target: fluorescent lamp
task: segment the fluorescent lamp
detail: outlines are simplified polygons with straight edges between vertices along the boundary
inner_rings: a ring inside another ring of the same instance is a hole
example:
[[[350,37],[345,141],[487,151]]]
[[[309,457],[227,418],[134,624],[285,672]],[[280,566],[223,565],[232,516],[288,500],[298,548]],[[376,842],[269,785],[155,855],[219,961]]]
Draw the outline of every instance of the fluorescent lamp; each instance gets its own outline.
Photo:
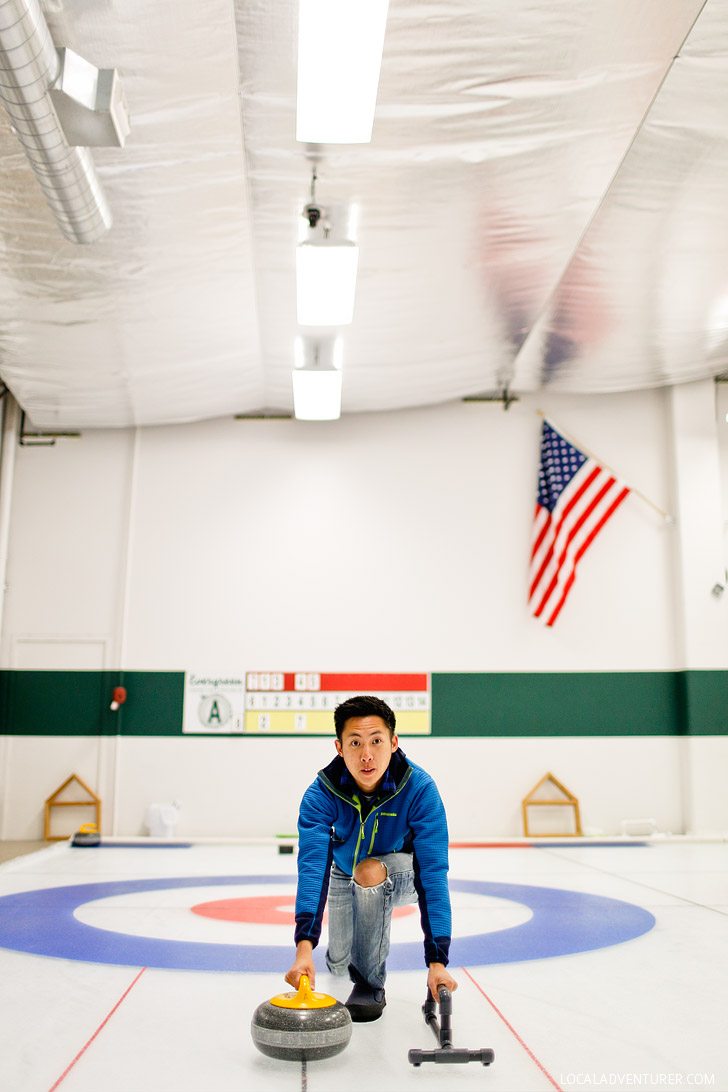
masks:
[[[292,373],[295,417],[299,420],[334,420],[339,418],[341,413],[342,374],[338,369],[296,368]]]
[[[299,0],[297,123],[296,137],[298,141],[317,144],[368,143],[371,139],[389,0]]]
[[[295,341],[294,350],[295,369],[293,373],[294,410],[297,420],[337,420],[341,413],[341,390],[342,339],[338,337],[325,337],[321,339],[314,339],[298,336]]]
[[[334,326],[347,325],[352,323],[358,261],[358,247],[352,242],[331,242],[324,240],[319,242],[303,243],[297,247],[296,261],[297,283],[297,321],[300,326]]]

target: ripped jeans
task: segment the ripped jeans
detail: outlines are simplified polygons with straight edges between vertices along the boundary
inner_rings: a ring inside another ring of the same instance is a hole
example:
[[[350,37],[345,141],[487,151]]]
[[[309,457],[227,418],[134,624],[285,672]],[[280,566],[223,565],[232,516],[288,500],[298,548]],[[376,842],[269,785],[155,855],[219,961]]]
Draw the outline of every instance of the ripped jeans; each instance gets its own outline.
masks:
[[[398,852],[375,856],[386,867],[387,875],[383,882],[373,887],[362,887],[333,863],[331,869],[328,899],[329,937],[326,961],[329,971],[337,975],[349,974],[353,981],[363,980],[375,989],[383,988],[386,977],[386,961],[389,951],[392,908],[417,902],[412,857],[409,853]]]

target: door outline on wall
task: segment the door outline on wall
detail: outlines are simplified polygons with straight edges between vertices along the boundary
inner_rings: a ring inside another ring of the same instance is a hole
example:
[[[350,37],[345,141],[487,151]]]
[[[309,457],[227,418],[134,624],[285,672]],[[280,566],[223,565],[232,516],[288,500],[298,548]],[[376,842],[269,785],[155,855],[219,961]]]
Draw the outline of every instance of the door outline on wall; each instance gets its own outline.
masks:
[[[32,634],[19,634],[12,639],[11,670],[107,670],[108,639],[104,636],[94,635]],[[36,659],[30,664],[21,653],[33,649],[38,653],[43,645],[50,656],[41,663]],[[62,657],[57,654],[62,650],[70,654],[75,647],[79,653],[88,652],[95,647],[100,653],[100,657],[79,655],[76,663],[72,662],[76,657],[67,655]]]

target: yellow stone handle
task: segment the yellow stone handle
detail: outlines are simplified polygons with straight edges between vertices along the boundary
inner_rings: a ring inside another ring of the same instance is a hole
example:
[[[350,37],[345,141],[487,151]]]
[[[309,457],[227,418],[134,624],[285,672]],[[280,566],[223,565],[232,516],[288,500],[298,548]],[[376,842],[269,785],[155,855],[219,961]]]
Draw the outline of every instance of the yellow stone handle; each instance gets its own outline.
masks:
[[[270,999],[270,1003],[278,1007],[296,1009],[313,1009],[330,1007],[337,1004],[336,999],[326,994],[313,992],[311,989],[309,976],[301,974],[297,993],[282,994]]]
[[[312,1007],[314,1001],[314,996],[311,989],[309,977],[305,974],[300,975],[298,991],[296,995],[294,1003],[298,1006]]]

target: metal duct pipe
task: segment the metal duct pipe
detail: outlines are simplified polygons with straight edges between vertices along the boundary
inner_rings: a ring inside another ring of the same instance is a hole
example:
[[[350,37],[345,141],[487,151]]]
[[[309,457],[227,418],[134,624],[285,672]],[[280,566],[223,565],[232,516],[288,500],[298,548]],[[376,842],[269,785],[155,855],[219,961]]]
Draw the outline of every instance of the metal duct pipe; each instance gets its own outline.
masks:
[[[90,243],[102,236],[111,225],[112,219],[88,148],[68,146],[57,118],[48,91],[59,75],[59,59],[38,0],[0,0],[0,95],[50,208],[64,236],[73,242]]]

